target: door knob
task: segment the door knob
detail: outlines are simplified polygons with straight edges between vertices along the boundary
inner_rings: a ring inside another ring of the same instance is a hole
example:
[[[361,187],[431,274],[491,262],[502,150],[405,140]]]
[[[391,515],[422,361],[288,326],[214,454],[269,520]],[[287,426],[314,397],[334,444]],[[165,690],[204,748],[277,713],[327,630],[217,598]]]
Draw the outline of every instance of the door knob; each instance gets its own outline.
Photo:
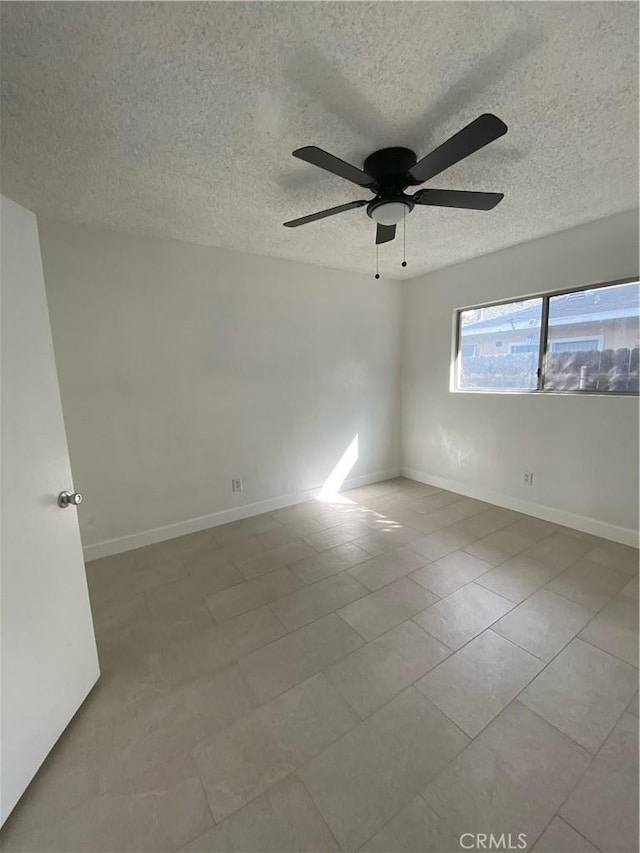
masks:
[[[82,495],[79,493],[70,493],[67,491],[62,491],[58,497],[58,504],[61,508],[65,508],[70,505],[79,505],[82,501]]]

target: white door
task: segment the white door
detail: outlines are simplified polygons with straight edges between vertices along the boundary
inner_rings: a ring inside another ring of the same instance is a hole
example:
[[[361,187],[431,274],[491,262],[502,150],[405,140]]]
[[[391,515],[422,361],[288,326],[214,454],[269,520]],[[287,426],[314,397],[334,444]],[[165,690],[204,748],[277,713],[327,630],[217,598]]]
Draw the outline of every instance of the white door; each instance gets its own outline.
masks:
[[[44,284],[36,219],[33,214],[2,196],[1,203],[0,275],[1,293],[1,550],[0,554],[1,610],[0,638],[1,688],[0,823],[4,823],[39,767],[100,675],[75,505],[59,508],[58,493],[73,488]]]

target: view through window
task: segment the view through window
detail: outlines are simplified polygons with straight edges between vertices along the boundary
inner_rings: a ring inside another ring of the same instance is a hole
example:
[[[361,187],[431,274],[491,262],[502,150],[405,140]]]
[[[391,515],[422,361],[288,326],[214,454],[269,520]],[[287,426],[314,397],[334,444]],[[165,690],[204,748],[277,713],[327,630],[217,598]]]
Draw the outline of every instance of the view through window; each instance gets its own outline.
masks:
[[[458,311],[455,389],[483,391],[540,391],[638,393],[639,384],[640,308],[640,283],[632,282],[590,287],[575,292],[561,293]]]

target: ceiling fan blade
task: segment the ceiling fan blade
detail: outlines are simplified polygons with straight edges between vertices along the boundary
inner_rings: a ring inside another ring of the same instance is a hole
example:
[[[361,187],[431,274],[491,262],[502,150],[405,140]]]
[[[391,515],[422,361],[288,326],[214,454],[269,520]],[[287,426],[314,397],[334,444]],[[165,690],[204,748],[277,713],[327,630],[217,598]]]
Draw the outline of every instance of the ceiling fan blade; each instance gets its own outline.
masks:
[[[501,193],[494,193],[450,190],[426,189],[418,190],[412,197],[414,202],[421,205],[426,205],[479,210],[489,210],[495,207],[505,196]]]
[[[417,164],[410,169],[408,174],[418,184],[426,181],[498,138],[507,132],[507,125],[494,115],[486,113],[480,116],[433,151],[420,160]]]
[[[375,187],[375,179],[363,171],[352,165],[315,146],[306,146],[292,152],[295,157],[325,170],[340,177],[350,181],[362,187],[371,188]]]
[[[388,225],[378,224],[376,232],[376,244],[380,244],[388,242],[394,239],[396,235],[396,225]]]
[[[296,219],[282,223],[287,227],[296,227],[318,220],[368,204],[367,200],[358,200],[352,202],[330,208]]]

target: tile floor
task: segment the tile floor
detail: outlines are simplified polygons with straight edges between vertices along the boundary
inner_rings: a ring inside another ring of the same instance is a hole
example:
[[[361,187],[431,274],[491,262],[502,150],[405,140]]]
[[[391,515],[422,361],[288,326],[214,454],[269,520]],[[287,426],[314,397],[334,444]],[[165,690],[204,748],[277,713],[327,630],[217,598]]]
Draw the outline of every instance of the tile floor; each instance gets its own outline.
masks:
[[[429,486],[400,478],[347,492],[335,503],[311,502],[90,563],[87,570],[102,670],[101,679],[60,740],[4,828],[0,843],[5,851],[433,851],[459,851],[462,833],[525,834],[528,851],[637,852],[638,750],[638,551]]]

